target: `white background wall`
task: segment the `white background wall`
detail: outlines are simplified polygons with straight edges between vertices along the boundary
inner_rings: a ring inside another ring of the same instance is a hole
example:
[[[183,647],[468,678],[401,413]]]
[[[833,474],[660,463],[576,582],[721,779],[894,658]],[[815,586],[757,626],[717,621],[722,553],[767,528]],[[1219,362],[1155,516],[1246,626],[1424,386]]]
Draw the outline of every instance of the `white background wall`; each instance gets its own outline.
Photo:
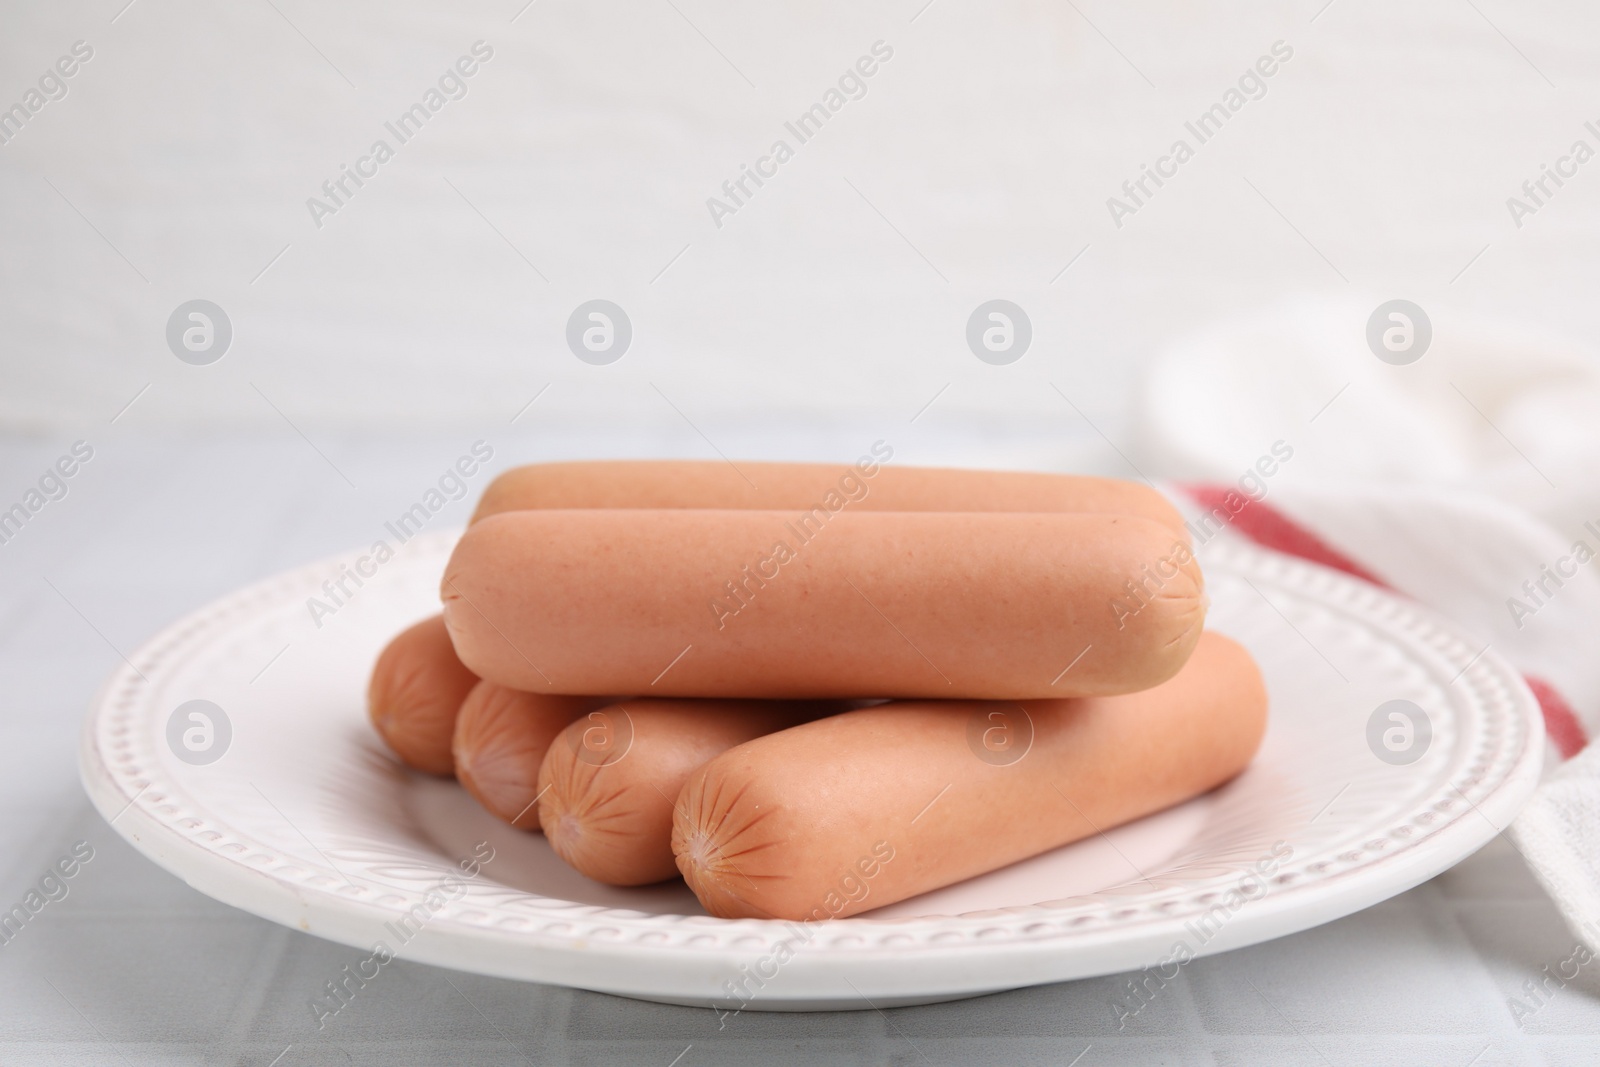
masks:
[[[120,415],[117,430],[283,428],[281,414],[306,431],[500,426],[549,383],[527,420],[599,430],[659,423],[763,426],[781,417],[907,420],[939,392],[925,418],[1083,432],[1062,394],[1115,435],[1143,359],[1217,317],[1307,293],[1417,300],[1439,321],[1464,308],[1586,340],[1596,332],[1594,236],[1600,216],[1600,162],[1591,163],[1519,231],[1504,201],[1569,146],[1600,113],[1600,9],[1572,2],[1206,4],[941,0],[886,3],[572,2],[359,3],[98,1],[0,5],[0,106],[10,106],[80,38],[95,55],[0,154],[0,429],[79,435]],[[495,57],[338,215],[315,227],[304,202],[480,38]],[[704,202],[880,38],[895,57],[748,205],[717,229]],[[1136,217],[1115,228],[1105,202],[1280,39],[1295,55]],[[562,341],[567,314],[592,296],[622,304],[635,324],[633,348],[611,367],[581,364]],[[992,296],[1020,303],[1034,320],[1033,349],[1011,367],[980,364],[963,342],[968,313]],[[186,366],[166,350],[164,324],[177,304],[200,296],[222,305],[235,325],[231,351],[212,367]]]

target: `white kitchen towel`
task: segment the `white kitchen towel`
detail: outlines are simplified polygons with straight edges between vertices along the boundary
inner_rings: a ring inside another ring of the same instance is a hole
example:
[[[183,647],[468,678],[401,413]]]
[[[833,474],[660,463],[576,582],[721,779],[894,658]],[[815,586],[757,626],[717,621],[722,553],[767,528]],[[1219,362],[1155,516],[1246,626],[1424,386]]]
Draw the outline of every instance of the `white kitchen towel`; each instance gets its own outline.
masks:
[[[1437,309],[1427,325],[1432,337],[1420,356],[1406,365],[1387,362],[1368,341],[1368,320],[1390,323],[1374,301],[1309,301],[1224,323],[1204,336],[1175,346],[1153,361],[1135,412],[1145,470],[1190,480],[1181,491],[1188,507],[1231,515],[1226,532],[1402,593],[1450,618],[1521,670],[1543,709],[1549,748],[1544,781],[1512,826],[1509,834],[1578,937],[1600,953],[1600,746],[1592,743],[1600,728],[1600,545],[1600,360],[1570,345],[1479,322],[1451,309]],[[1421,317],[1406,309],[1412,330]]]

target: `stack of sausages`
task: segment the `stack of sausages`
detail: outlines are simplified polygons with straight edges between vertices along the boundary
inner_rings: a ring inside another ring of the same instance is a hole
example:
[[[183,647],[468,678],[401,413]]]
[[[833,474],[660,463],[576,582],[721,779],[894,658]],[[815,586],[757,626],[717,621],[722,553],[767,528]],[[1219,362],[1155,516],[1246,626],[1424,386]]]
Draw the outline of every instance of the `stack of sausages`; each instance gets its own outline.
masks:
[[[601,462],[532,465],[506,472],[489,486],[442,579],[443,613],[402,632],[379,656],[368,691],[371,717],[382,738],[411,768],[456,777],[495,817],[546,836],[554,851],[581,873],[611,885],[643,885],[681,875],[711,915],[811,920],[853,915],[985,873],[1184,801],[1230,780],[1254,757],[1266,725],[1267,698],[1259,671],[1244,648],[1204,629],[1204,582],[1180,517],[1158,493],[1136,484],[1077,476],[885,467],[875,453],[852,465]]]

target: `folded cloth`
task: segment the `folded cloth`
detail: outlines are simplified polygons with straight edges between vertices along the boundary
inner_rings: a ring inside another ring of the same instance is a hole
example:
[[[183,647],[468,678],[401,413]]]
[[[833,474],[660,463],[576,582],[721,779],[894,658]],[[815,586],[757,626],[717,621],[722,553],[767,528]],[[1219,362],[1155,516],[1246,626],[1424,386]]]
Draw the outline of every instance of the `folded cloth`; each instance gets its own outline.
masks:
[[[1600,660],[1592,654],[1600,631],[1600,538],[1600,361],[1567,345],[1522,341],[1514,330],[1471,324],[1440,311],[1429,349],[1412,365],[1392,365],[1367,348],[1366,322],[1381,301],[1366,303],[1308,301],[1223,324],[1203,337],[1175,346],[1152,362],[1135,413],[1144,470],[1197,481],[1180,486],[1187,511],[1229,515],[1224,534],[1313,561],[1414,599],[1452,620],[1520,669],[1542,708],[1549,748],[1544,779],[1508,833],[1579,939],[1600,953],[1600,744]]]

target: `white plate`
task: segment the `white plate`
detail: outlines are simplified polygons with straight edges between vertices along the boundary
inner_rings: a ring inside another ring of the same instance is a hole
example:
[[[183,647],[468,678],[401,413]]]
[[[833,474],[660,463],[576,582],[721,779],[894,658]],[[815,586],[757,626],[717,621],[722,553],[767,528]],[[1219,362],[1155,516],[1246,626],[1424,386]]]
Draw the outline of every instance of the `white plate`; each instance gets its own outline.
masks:
[[[1513,816],[1537,782],[1544,736],[1535,701],[1514,670],[1417,607],[1329,571],[1235,545],[1206,551],[1212,627],[1242,640],[1263,664],[1272,697],[1271,729],[1255,765],[1223,789],[1179,807],[1009,868],[856,918],[803,926],[707,917],[681,882],[634,890],[599,886],[563,866],[542,839],[496,823],[456,785],[402,770],[374,738],[364,715],[364,682],[379,648],[405,624],[437,609],[437,581],[455,534],[413,539],[318,627],[306,603],[349,558],[308,566],[244,590],[179,621],[135,653],[99,694],[81,739],[81,775],[94,804],[137,849],[205,894],[282,924],[370,951],[378,941],[401,957],[477,972],[686,1004],[735,1004],[724,983],[742,981],[748,1010],[803,1010],[928,1002],[1163,964],[1169,978],[1183,955],[1205,955],[1306,929],[1379,902],[1444,870],[1490,840]],[[1393,766],[1368,746],[1369,720],[1382,702],[1408,699],[1426,711],[1432,736],[1418,760]],[[196,698],[216,703],[232,725],[225,753],[210,765],[189,765],[166,740],[176,708]],[[487,841],[495,857],[470,879],[456,869]],[[1282,845],[1262,889],[1243,872]],[[420,905],[413,927],[399,919]]]

